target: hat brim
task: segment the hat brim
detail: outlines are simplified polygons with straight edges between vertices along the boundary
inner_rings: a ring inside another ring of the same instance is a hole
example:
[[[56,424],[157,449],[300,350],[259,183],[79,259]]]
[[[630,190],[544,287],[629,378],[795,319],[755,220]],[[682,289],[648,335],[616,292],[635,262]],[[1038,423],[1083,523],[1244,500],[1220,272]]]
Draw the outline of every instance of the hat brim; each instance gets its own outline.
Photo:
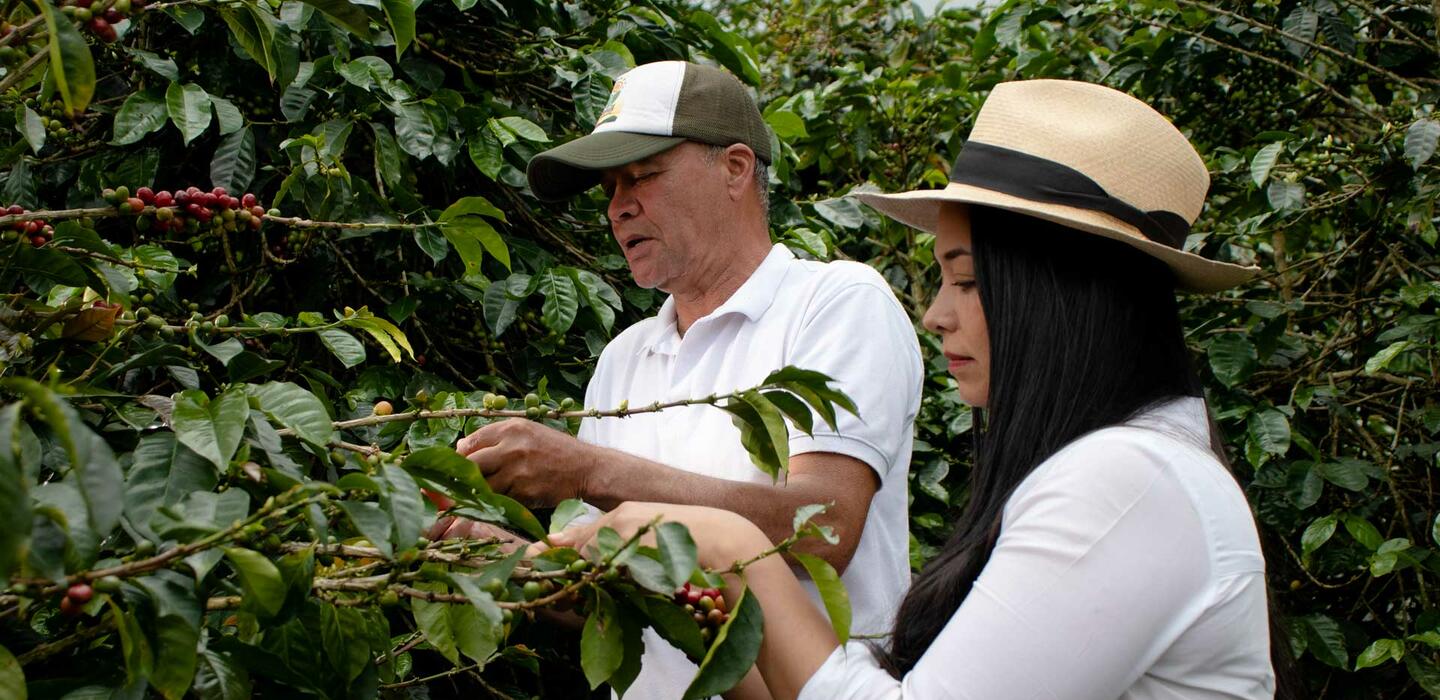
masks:
[[[599,183],[602,171],[656,155],[685,141],[684,137],[643,134],[627,132],[611,131],[590,134],[535,155],[527,165],[527,179],[532,192],[539,198],[546,201],[559,201],[585,191]]]
[[[941,206],[945,203],[957,203],[992,207],[1038,218],[1124,243],[1164,262],[1174,272],[1178,286],[1189,291],[1212,292],[1234,287],[1251,279],[1260,272],[1260,268],[1216,261],[1151,241],[1132,226],[1108,214],[1061,205],[1034,201],[992,190],[953,182],[939,190],[918,190],[891,194],[873,193],[854,193],[857,199],[901,223],[932,233],[937,231]]]

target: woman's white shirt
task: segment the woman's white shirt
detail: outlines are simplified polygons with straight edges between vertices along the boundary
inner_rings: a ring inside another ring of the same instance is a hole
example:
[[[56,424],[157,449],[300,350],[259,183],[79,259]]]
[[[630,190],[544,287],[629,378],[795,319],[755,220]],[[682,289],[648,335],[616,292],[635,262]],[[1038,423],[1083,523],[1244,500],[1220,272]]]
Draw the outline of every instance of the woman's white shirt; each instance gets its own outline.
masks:
[[[898,681],[879,667],[866,645],[855,641],[836,650],[804,687],[800,700],[866,700],[886,698],[993,700],[1151,700],[1268,699],[1274,696],[1274,676],[1270,661],[1264,567],[1256,526],[1241,488],[1208,448],[1208,419],[1201,399],[1187,398],[1170,401],[1125,423],[1083,436],[1045,461],[1022,482],[1004,507],[1000,539],[972,591],[910,673]]]

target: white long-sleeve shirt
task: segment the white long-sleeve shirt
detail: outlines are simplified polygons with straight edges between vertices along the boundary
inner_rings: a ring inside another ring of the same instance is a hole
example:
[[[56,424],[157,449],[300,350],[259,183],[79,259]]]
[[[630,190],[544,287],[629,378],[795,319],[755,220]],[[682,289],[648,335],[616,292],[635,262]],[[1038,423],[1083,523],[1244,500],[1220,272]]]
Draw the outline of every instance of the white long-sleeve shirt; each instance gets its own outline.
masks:
[[[1275,682],[1270,660],[1264,568],[1256,526],[1241,488],[1208,449],[1208,428],[1203,401],[1188,398],[1171,401],[1123,425],[1087,434],[1048,459],[1022,482],[1005,506],[998,543],[971,592],[912,670],[899,681],[880,668],[865,645],[854,642],[835,651],[804,687],[800,700],[867,700],[907,698],[925,700],[1192,700],[1273,698]]]

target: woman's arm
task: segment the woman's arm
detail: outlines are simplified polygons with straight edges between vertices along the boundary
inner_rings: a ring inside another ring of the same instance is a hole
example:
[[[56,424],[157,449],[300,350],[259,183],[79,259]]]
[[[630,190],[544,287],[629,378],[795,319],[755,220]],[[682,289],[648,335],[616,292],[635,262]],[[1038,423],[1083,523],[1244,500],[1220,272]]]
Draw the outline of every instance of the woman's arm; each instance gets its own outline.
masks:
[[[764,635],[756,664],[774,700],[792,700],[839,644],[825,614],[818,610],[783,558],[776,553],[746,567],[743,584],[739,576],[726,575],[725,599],[737,602],[743,587],[759,602],[764,614]],[[581,550],[593,543],[598,529],[609,526],[625,538],[656,518],[687,525],[697,546],[700,566],[711,569],[729,568],[734,562],[748,560],[774,546],[757,526],[733,512],[701,507],[631,502],[623,504],[593,523],[550,536],[550,546],[568,546]]]

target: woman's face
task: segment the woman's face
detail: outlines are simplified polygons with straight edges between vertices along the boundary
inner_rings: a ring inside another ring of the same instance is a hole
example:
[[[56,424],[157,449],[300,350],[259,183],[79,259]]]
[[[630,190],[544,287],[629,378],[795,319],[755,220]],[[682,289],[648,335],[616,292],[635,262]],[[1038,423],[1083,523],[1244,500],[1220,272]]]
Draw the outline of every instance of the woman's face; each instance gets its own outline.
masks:
[[[950,374],[956,379],[961,399],[973,407],[984,408],[988,402],[990,363],[988,331],[976,282],[969,212],[963,205],[947,204],[942,206],[934,251],[941,270],[942,285],[923,319],[925,328],[940,336]]]

